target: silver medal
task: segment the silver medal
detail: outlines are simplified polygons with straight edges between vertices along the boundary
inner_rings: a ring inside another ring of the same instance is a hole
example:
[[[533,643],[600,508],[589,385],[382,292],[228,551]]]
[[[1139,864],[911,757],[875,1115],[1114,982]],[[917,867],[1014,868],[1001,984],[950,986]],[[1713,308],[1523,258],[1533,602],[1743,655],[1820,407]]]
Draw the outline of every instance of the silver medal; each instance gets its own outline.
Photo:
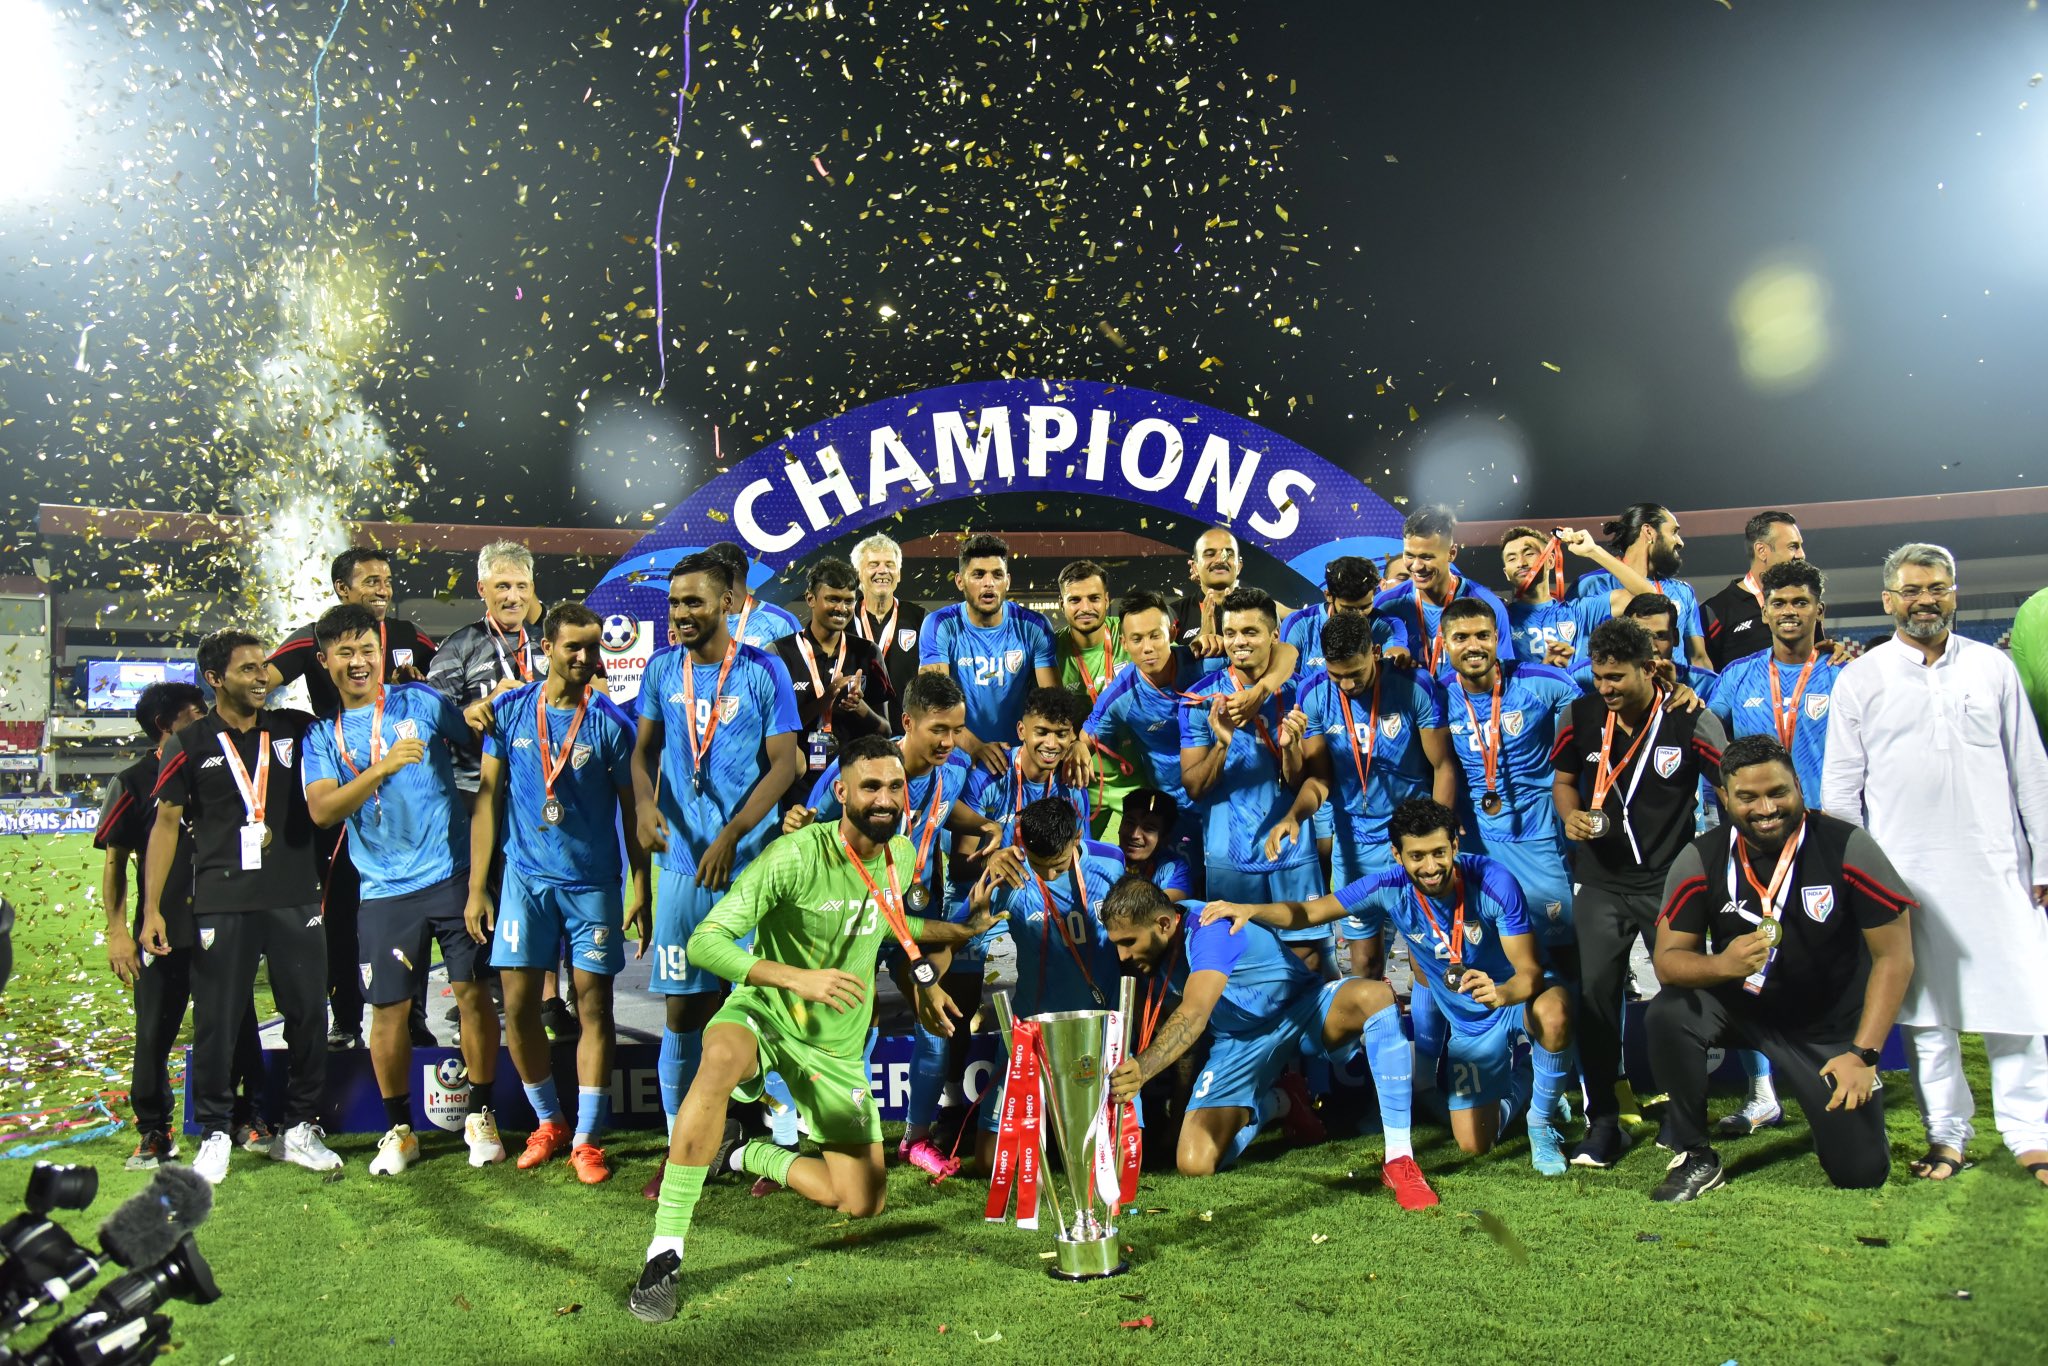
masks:
[[[543,803],[542,814],[543,820],[550,826],[560,826],[565,818],[565,807],[559,799],[550,797]]]

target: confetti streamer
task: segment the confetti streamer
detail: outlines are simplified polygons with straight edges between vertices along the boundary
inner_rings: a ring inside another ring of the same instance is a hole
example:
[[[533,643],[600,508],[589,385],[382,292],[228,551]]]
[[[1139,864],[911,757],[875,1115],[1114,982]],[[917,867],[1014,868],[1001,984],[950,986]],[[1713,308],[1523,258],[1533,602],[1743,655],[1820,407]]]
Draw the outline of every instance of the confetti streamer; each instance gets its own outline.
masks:
[[[317,210],[322,192],[322,161],[321,157],[322,109],[320,74],[324,60],[335,40],[343,18],[351,0],[341,0],[328,34],[310,68],[310,80],[312,92],[314,119],[312,138],[312,200]]]
[[[667,388],[665,310],[663,267],[665,208],[676,162],[679,158],[688,92],[691,82],[693,56],[691,24],[699,0],[690,0],[683,21],[684,68],[682,80],[677,92],[677,115],[669,152],[669,159],[658,204],[654,238],[656,335],[659,375],[658,395]]]

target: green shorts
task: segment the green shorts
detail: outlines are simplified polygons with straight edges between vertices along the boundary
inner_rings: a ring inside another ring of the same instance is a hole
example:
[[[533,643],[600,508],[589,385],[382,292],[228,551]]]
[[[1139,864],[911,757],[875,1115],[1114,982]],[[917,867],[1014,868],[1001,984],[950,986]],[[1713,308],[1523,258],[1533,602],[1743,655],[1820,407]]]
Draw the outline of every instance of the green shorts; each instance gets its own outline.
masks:
[[[749,999],[746,987],[734,992],[706,1025],[731,1024],[744,1026],[754,1034],[759,1053],[759,1071],[732,1093],[736,1099],[752,1102],[761,1100],[768,1071],[780,1074],[816,1142],[825,1145],[879,1144],[882,1137],[879,1111],[873,1099],[866,1064],[860,1056],[847,1060],[782,1034],[780,1024]]]

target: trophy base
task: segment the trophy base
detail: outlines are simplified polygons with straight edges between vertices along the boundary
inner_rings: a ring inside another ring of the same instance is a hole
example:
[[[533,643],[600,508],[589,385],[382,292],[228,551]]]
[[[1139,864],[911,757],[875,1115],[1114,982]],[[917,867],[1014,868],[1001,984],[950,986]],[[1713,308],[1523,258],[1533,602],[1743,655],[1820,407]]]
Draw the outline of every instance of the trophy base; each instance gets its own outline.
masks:
[[[1129,1268],[1129,1262],[1120,1256],[1117,1232],[1111,1227],[1102,1237],[1077,1240],[1056,1237],[1054,1259],[1047,1263],[1047,1272],[1052,1278],[1064,1281],[1080,1281],[1111,1277],[1125,1273]]]

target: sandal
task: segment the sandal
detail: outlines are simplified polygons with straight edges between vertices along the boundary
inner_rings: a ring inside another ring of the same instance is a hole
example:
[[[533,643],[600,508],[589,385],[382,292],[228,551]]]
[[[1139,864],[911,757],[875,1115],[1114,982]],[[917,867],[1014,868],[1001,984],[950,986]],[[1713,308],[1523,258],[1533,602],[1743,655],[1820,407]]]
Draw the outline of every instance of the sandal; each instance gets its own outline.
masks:
[[[1962,1171],[1970,1169],[1975,1164],[1962,1157],[1951,1157],[1941,1153],[1931,1147],[1926,1153],[1909,1164],[1909,1168],[1917,1178],[1932,1180],[1947,1180]],[[1944,1167],[1949,1170],[1941,1171]]]

